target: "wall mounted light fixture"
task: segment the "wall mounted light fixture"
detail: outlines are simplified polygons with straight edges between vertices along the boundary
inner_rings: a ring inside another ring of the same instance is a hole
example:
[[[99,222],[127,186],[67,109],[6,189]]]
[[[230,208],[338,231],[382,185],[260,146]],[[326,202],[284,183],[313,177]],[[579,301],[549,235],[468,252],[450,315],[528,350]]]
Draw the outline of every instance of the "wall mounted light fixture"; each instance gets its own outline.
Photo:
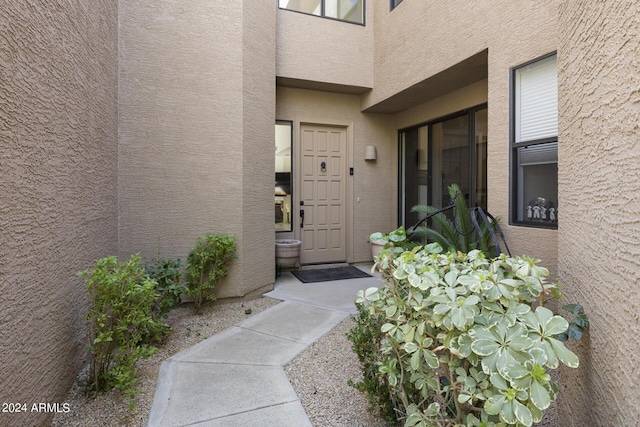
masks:
[[[366,146],[365,155],[365,160],[377,160],[377,156],[376,147],[374,146]]]

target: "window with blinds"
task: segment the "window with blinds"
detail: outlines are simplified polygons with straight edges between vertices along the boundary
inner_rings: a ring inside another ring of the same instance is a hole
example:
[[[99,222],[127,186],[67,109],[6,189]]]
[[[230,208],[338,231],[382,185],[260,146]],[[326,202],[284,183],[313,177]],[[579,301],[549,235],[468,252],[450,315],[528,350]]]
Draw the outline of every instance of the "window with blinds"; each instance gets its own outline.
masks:
[[[558,199],[557,180],[558,150],[557,55],[554,53],[512,69],[512,113],[511,140],[512,152],[511,156],[512,170],[511,177],[512,185],[511,222],[515,224],[553,228],[557,228],[558,218]]]

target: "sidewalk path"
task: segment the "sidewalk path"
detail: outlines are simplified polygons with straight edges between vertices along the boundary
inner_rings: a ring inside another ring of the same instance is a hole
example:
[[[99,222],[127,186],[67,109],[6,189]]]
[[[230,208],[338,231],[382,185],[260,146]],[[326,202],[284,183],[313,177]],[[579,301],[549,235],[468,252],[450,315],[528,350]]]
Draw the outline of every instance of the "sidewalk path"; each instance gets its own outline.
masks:
[[[381,285],[378,277],[306,284],[301,283],[289,273],[283,273],[276,283],[275,290],[264,295],[284,301],[164,361],[161,367],[148,426],[209,426],[213,427],[258,426],[299,427],[312,426],[284,371],[284,366],[310,345],[356,311],[353,303],[358,290]]]

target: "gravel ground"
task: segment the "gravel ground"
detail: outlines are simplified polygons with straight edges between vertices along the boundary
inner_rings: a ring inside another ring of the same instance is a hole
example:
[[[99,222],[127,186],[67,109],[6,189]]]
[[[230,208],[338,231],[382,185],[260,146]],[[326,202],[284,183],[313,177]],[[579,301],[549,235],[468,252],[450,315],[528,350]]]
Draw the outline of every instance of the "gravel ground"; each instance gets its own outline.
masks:
[[[348,318],[331,331],[309,347],[286,366],[285,370],[293,387],[300,399],[313,426],[320,427],[387,427],[387,423],[367,412],[368,402],[366,396],[347,384],[347,380],[359,381],[362,377],[358,360],[356,355],[351,349],[351,342],[346,338],[346,334],[355,324],[352,318]]]
[[[220,303],[202,308],[200,314],[194,315],[192,306],[187,305],[176,308],[171,312],[168,320],[172,330],[165,342],[152,357],[139,362],[136,387],[143,393],[136,397],[135,410],[130,410],[123,395],[117,391],[111,391],[92,399],[87,397],[79,383],[86,378],[86,368],[79,376],[65,400],[70,406],[71,410],[67,413],[57,413],[51,426],[60,427],[67,426],[90,427],[120,426],[135,427],[146,426],[156,387],[159,369],[162,362],[173,355],[266,309],[280,302],[270,298],[260,298],[244,303],[240,302]],[[250,309],[250,314],[245,313]]]
[[[156,387],[158,371],[163,360],[280,302],[269,298],[260,298],[249,302],[222,303],[202,309],[200,315],[194,315],[192,307],[180,307],[172,311],[168,319],[173,331],[153,357],[139,362],[137,387],[144,393],[137,396],[135,410],[129,409],[123,396],[117,391],[108,392],[94,399],[87,398],[79,384],[87,372],[81,373],[64,402],[70,405],[71,411],[67,413],[58,413],[51,424],[55,427],[70,426],[93,427],[116,426],[139,427],[146,426]],[[346,336],[347,331],[355,325],[350,317],[309,347],[286,366],[285,370],[314,427],[390,427],[387,423],[367,411],[368,403],[365,396],[347,384],[348,380],[358,381],[361,377],[359,363]],[[554,404],[547,411],[539,427],[556,427],[558,421]],[[251,314],[245,314],[250,308]]]
[[[172,330],[166,341],[151,358],[138,362],[137,386],[143,393],[137,396],[135,410],[130,410],[123,395],[114,390],[92,399],[87,397],[80,385],[87,375],[86,368],[79,376],[65,400],[70,406],[71,412],[56,414],[51,426],[58,427],[68,426],[89,427],[120,426],[135,427],[146,427],[156,387],[158,371],[163,360],[280,302],[269,298],[260,298],[243,304],[239,302],[223,303],[203,308],[200,315],[194,315],[192,307],[179,307],[171,312],[169,319]],[[356,355],[351,350],[351,345],[345,335],[353,325],[353,320],[347,319],[290,362],[285,369],[313,425],[317,427],[328,426],[361,427],[388,427],[386,423],[375,418],[367,410],[368,404],[365,396],[346,384],[349,379],[357,381],[361,376]],[[250,316],[245,313],[246,309],[251,309]]]
[[[355,354],[351,349],[351,344],[346,337],[346,333],[356,324],[350,317],[313,344],[286,366],[285,370],[312,424],[316,427],[390,427],[386,422],[368,412],[368,402],[364,394],[347,385],[348,379],[356,382],[361,379],[360,365]],[[542,421],[535,426],[541,427],[557,427],[557,411],[555,402],[546,411]],[[551,372],[552,377],[557,381],[557,373]]]

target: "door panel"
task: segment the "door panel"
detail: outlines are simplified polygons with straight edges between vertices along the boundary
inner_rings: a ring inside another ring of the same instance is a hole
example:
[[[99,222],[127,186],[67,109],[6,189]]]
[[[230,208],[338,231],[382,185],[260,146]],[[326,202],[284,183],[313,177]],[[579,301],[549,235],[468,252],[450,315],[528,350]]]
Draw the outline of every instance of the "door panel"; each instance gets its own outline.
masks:
[[[304,223],[301,222],[300,237],[302,241],[301,264],[340,262],[346,261],[346,128],[314,125],[301,125],[301,172],[300,199],[302,204],[298,208],[304,212]]]

